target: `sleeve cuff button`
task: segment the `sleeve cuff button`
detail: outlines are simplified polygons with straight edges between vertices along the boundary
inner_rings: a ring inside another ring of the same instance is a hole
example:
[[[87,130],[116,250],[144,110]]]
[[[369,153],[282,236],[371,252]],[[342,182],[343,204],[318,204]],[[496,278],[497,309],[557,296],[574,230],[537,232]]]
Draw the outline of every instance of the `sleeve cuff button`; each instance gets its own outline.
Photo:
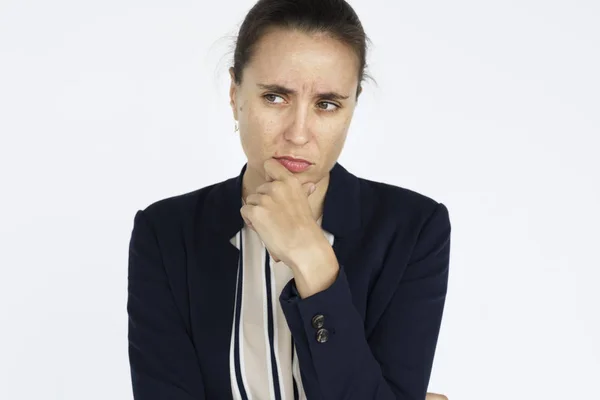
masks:
[[[313,328],[318,329],[319,329],[323,328],[324,324],[324,316],[321,314],[316,314],[312,319],[312,324]]]
[[[327,329],[322,329],[324,328],[320,329],[319,329],[316,334],[316,340],[320,343],[324,343],[328,341],[329,337],[329,333]]]

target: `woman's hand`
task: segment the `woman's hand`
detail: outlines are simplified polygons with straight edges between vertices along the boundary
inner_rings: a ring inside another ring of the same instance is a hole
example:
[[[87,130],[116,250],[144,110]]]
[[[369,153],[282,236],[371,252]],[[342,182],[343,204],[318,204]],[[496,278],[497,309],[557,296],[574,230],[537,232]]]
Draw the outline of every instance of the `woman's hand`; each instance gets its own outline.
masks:
[[[448,400],[448,398],[444,395],[431,393],[427,393],[426,398],[426,400]]]
[[[329,287],[336,279],[339,269],[339,265],[332,247],[314,218],[308,199],[314,190],[314,183],[301,184],[297,178],[275,159],[269,159],[264,164],[267,182],[257,187],[257,193],[247,196],[246,203],[240,211],[245,222],[259,235],[270,255],[276,262],[281,261],[291,268],[294,275],[296,287],[301,297],[306,298]]]
[[[248,226],[256,232],[264,243],[271,256],[276,262],[281,260],[292,268],[296,262],[293,256],[300,253],[305,249],[315,248],[323,244],[324,237],[320,228],[314,219],[307,197],[314,191],[314,183],[310,182],[303,184],[289,171],[275,159],[269,159],[264,164],[267,182],[259,186],[254,193],[247,196],[245,205],[240,210],[242,216]]]

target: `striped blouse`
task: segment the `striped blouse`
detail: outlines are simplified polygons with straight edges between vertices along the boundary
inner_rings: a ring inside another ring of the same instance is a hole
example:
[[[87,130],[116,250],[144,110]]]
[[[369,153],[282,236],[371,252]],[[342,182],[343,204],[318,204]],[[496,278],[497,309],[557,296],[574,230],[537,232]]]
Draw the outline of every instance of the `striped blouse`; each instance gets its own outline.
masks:
[[[230,350],[230,377],[234,399],[277,400],[302,400],[306,398],[303,388],[297,355],[292,337],[279,302],[279,296],[283,288],[294,277],[291,270],[283,261],[273,262],[258,234],[244,224],[241,230],[231,239],[231,243],[240,250],[232,331]],[[322,231],[332,246],[334,238],[332,234],[324,230]],[[317,222],[321,226],[322,216]]]

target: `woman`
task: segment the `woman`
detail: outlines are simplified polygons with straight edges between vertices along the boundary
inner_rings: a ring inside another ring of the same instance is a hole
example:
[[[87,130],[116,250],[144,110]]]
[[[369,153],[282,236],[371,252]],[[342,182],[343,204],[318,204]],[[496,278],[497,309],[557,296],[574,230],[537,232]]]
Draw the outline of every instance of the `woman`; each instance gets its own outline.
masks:
[[[353,9],[342,0],[260,0],[247,15],[239,31],[231,74],[230,104],[247,161],[238,176],[185,194],[158,201],[136,214],[130,245],[128,300],[129,326],[129,354],[135,399],[425,399],[443,311],[447,286],[450,243],[450,223],[446,206],[407,189],[355,177],[336,161],[340,155],[365,74],[366,36]]]

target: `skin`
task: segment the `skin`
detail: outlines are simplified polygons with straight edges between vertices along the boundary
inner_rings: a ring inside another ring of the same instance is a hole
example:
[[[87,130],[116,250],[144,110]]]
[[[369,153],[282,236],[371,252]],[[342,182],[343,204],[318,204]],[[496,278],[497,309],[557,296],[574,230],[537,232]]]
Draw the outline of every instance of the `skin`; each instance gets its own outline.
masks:
[[[329,287],[336,278],[339,267],[334,253],[316,221],[322,215],[324,198],[329,183],[330,171],[342,151],[358,97],[358,59],[350,47],[326,34],[308,34],[295,30],[274,28],[267,31],[256,44],[254,56],[244,69],[241,84],[237,86],[231,69],[230,102],[234,117],[239,123],[239,135],[248,163],[243,179],[242,195],[246,203],[239,211],[249,227],[257,232],[275,261],[284,261],[293,271],[297,289],[303,299]],[[290,156],[311,162],[309,169],[300,173],[292,173],[273,158],[283,156]]]
[[[426,400],[448,400],[448,398],[444,395],[432,393],[427,393],[426,398]]]
[[[231,78],[230,99],[234,118],[238,121],[241,144],[248,160],[248,166],[243,178],[243,197],[256,192],[256,188],[267,180],[263,165],[266,160],[285,155],[308,160],[314,164],[306,171],[294,175],[302,183],[316,183],[316,190],[308,200],[316,220],[321,216],[323,203],[329,180],[329,172],[337,160],[342,150],[357,102],[358,74],[358,60],[351,48],[325,34],[308,35],[298,31],[272,27],[257,43],[254,55],[243,71],[242,84],[238,86],[234,82],[232,69],[230,70]],[[295,95],[260,87],[261,84],[276,84],[296,91]],[[338,100],[331,100],[317,95],[326,92],[335,92],[349,98]]]
[[[242,195],[245,203],[240,212],[247,225],[258,234],[275,261],[282,261],[292,269],[299,295],[305,298],[328,288],[337,276],[339,266],[334,252],[317,222],[323,211],[323,204],[330,178],[329,173],[342,151],[361,89],[358,84],[358,60],[352,49],[325,34],[307,34],[294,30],[275,28],[266,32],[257,44],[253,58],[243,70],[242,85],[237,85],[231,68],[230,102],[234,118],[238,121],[240,140],[249,163],[243,177]],[[300,173],[291,173],[273,157],[290,156],[307,160],[313,163],[309,169]],[[444,395],[428,393],[427,400],[448,400]],[[294,91],[290,94],[284,90],[263,85],[276,85]],[[335,93],[345,98],[332,98],[321,93]]]

